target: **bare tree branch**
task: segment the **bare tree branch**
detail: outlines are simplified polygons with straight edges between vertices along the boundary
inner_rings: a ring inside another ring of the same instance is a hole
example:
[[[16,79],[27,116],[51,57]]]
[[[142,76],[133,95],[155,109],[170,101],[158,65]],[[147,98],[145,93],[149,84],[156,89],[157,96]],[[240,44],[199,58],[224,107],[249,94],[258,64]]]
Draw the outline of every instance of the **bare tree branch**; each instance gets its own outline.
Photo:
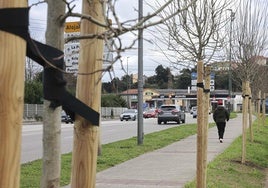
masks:
[[[233,50],[235,60],[238,72],[238,79],[241,81],[248,81],[252,83],[256,80],[259,80],[260,74],[256,74],[257,70],[259,69],[261,57],[265,55],[267,49],[268,39],[268,23],[267,19],[266,19],[268,15],[267,10],[268,6],[268,2],[264,1],[256,0],[254,2],[250,0],[241,1],[240,8],[237,13],[235,21],[234,33]]]
[[[176,54],[176,58],[181,60],[177,62],[185,61],[188,65],[189,61],[193,63],[194,66],[197,60],[204,60],[208,62],[214,57],[216,52],[222,48],[223,44],[223,37],[222,30],[228,21],[224,15],[228,12],[225,12],[227,8],[231,5],[231,1],[229,0],[222,1],[218,0],[212,0],[198,1],[191,3],[187,1],[174,1],[167,11],[162,12],[161,16],[166,17],[174,12],[179,9],[181,10],[187,3],[190,5],[188,9],[178,12],[177,15],[168,20],[166,20],[164,24],[158,26],[158,32],[163,36],[161,37],[156,36],[164,45],[162,46],[168,46],[168,49],[173,50]]]

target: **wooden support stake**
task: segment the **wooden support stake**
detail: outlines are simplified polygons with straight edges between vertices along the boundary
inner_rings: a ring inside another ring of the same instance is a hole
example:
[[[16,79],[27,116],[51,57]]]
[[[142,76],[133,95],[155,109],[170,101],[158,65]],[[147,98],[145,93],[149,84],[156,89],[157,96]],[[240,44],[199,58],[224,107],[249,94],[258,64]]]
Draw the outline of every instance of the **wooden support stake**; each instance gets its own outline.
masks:
[[[260,108],[261,106],[261,90],[259,90],[258,95],[258,108],[257,106],[258,117],[257,115],[258,121],[257,120],[258,124],[257,127],[258,125],[258,131],[260,126],[261,112]]]
[[[262,102],[262,125],[265,126],[265,121],[266,115],[264,114],[266,114],[265,110],[266,112],[265,103],[266,97],[266,93],[265,92],[261,93],[263,94],[262,99],[263,99]]]
[[[97,158],[99,135],[99,127],[93,125],[84,119],[78,116],[76,118],[74,130],[74,140],[72,164],[72,169],[71,188],[95,188],[96,174]],[[101,76],[103,48],[103,40],[95,38],[93,39],[80,40],[79,69],[79,73],[91,73],[84,75],[78,74],[77,87],[77,97],[96,111],[100,112],[101,96]],[[82,14],[87,15],[91,15],[94,19],[104,23],[102,4],[99,0],[93,0],[91,1],[83,0],[82,7]],[[87,20],[83,19],[81,22],[81,35],[92,34],[102,33],[105,29]]]
[[[253,127],[252,116],[252,110],[253,112],[252,107],[252,98],[251,89],[250,87],[248,88],[249,92],[249,104],[248,108],[249,112],[249,125],[250,137],[250,141],[253,142],[253,129],[252,125]]]
[[[204,188],[207,187],[207,182],[206,184],[207,178],[207,149],[208,131],[209,121],[208,121],[210,101],[210,92],[205,92],[204,95],[204,126],[203,133],[204,137],[203,142],[203,163],[204,170],[203,175],[203,186]],[[211,68],[210,66],[206,66],[205,69],[205,80],[204,89],[208,91],[210,90],[210,80]]]
[[[22,38],[0,30],[0,39],[1,43],[0,48],[0,88],[1,92],[0,97],[0,188],[18,188],[20,185],[20,167],[21,145],[21,135],[23,111],[24,97],[24,78],[26,47],[26,42]],[[0,3],[0,8],[25,7],[27,6],[27,1],[23,0],[2,0]]]
[[[242,131],[242,157],[241,162],[243,165],[246,161],[246,133],[248,122],[248,107],[249,91],[249,81],[245,81],[242,83],[243,97],[244,95],[243,103],[242,112],[243,110]]]
[[[204,155],[203,157],[204,151],[203,152],[204,146],[203,147],[204,142],[204,123],[203,96],[203,88],[197,87],[197,114],[198,112],[197,119],[197,164],[197,172],[196,170],[197,178],[197,188],[205,188],[204,185],[204,178],[203,180],[204,174],[204,165],[203,167]],[[198,61],[197,64],[197,84],[203,82],[203,73],[204,75],[203,68],[203,61]]]

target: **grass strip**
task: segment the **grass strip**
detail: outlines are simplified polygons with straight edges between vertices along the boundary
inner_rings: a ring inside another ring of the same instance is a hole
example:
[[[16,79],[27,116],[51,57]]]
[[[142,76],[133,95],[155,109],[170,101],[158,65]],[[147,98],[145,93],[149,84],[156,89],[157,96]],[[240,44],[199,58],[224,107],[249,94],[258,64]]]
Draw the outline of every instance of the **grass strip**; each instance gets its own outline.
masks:
[[[208,164],[207,175],[207,188],[263,188],[266,177],[265,171],[268,167],[268,141],[267,137],[268,133],[268,119],[266,116],[266,126],[257,126],[257,121],[253,122],[254,140],[252,143],[250,139],[249,129],[247,134],[246,153],[246,160],[245,164],[241,164],[242,150],[242,136],[238,137],[224,152],[216,157],[213,161]],[[185,185],[185,188],[196,188],[196,181],[192,181]]]
[[[97,166],[97,170],[98,172],[116,165],[136,157],[143,154],[166,146],[170,144],[178,141],[196,133],[196,124],[190,124],[184,125],[182,125],[161,131],[148,134],[145,135],[144,140],[144,144],[138,146],[136,137],[103,145],[102,146],[102,155],[98,157]],[[29,163],[22,164],[21,169],[21,188],[35,188],[40,187],[41,172],[42,160],[37,160]],[[71,160],[72,156],[70,152],[69,154],[62,155],[61,176],[61,186],[67,185],[70,183],[71,165]],[[231,118],[236,117],[236,114],[231,114]],[[211,122],[210,127],[215,126],[215,124]]]

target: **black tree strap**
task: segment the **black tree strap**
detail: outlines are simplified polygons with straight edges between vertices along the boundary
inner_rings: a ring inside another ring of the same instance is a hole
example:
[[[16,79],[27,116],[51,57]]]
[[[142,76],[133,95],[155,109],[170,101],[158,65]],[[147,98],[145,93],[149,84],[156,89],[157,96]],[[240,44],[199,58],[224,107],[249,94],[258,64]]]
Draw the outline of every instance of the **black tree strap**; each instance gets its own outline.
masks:
[[[27,56],[35,61],[44,67],[43,87],[44,95],[44,99],[51,101],[50,107],[55,108],[62,105],[67,114],[69,114],[74,121],[74,114],[76,113],[83,117],[92,123],[92,125],[99,125],[99,113],[94,110],[67,92],[65,87],[67,82],[64,79],[62,70],[64,66],[63,52],[57,49],[47,45],[43,44],[32,39],[31,38],[28,31],[29,19],[29,8],[5,8],[0,10],[0,30],[8,32],[21,37],[27,42]]]
[[[249,97],[251,96],[247,94],[248,95],[242,95],[242,98]]]
[[[197,83],[197,87],[202,88],[204,92],[205,93],[209,93],[210,91],[210,89],[205,89],[203,82],[199,83]]]

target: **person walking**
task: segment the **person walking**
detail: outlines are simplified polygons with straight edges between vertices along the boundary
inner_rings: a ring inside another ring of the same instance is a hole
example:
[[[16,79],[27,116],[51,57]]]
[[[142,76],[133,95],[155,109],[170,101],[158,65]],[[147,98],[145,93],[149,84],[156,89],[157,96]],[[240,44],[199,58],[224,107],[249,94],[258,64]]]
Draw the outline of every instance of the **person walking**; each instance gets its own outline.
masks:
[[[230,115],[230,114],[227,109],[223,106],[223,104],[222,100],[219,100],[218,103],[218,105],[213,114],[213,118],[217,126],[219,139],[220,143],[222,143],[226,125],[226,121],[229,121]]]

